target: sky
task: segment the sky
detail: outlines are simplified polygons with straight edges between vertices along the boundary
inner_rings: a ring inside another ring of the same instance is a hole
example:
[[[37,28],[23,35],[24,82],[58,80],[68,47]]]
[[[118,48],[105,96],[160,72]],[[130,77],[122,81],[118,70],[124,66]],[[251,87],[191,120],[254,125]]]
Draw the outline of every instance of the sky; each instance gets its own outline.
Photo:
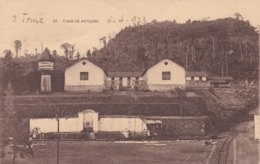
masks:
[[[154,20],[161,21],[169,20],[170,21],[175,20],[179,23],[185,23],[188,19],[195,20],[201,20],[207,18],[211,20],[228,17],[234,17],[234,13],[239,13],[243,16],[244,20],[249,20],[251,24],[256,27],[260,24],[260,0],[169,0],[122,0],[118,1],[112,0],[48,0],[0,0],[0,56],[4,55],[3,51],[10,48],[14,54],[14,41],[19,39],[22,43],[22,48],[19,55],[24,55],[24,52],[33,53],[37,52],[41,52],[42,48],[48,47],[51,51],[55,49],[59,55],[64,55],[63,50],[59,47],[63,43],[69,43],[75,46],[75,50],[82,55],[86,54],[87,50],[93,50],[93,47],[99,48],[103,47],[98,40],[104,36],[108,39],[109,35],[113,37],[122,29],[129,25],[133,26],[139,19],[141,24],[148,23]]]

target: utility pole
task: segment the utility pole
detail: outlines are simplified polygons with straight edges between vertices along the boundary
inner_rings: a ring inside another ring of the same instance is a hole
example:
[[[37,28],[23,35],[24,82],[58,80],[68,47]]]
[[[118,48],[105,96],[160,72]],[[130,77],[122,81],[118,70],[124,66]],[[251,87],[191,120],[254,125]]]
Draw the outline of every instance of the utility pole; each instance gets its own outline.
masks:
[[[60,138],[59,131],[59,117],[58,113],[56,113],[57,127],[57,164],[59,164],[59,136]]]
[[[43,54],[43,42],[41,42],[41,50]]]
[[[259,39],[258,43],[259,49],[259,53],[258,51],[259,55],[260,58],[260,25],[258,24],[257,26],[258,30],[258,34],[259,38],[257,39]],[[258,57],[258,70],[259,71],[260,64],[260,61]],[[260,109],[259,107],[259,111],[260,113]],[[260,152],[259,150],[259,154],[260,156]],[[258,74],[260,73],[258,72]],[[259,85],[260,85],[260,84],[259,83]],[[259,145],[260,147],[260,144]]]
[[[182,117],[183,116],[182,109],[182,105],[179,105],[180,109],[180,116]]]

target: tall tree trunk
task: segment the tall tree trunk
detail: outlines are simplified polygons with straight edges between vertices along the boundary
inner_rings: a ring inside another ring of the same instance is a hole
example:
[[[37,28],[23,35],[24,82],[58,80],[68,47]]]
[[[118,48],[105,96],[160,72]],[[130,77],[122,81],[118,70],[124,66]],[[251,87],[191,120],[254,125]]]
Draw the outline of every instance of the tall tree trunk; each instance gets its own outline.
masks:
[[[193,48],[194,61],[196,64],[196,55],[195,48]]]
[[[229,67],[228,62],[228,55],[226,53],[226,76],[228,76],[228,71]]]
[[[189,49],[189,45],[187,45],[186,56],[186,69],[188,69],[188,68],[189,62],[188,64],[189,60],[189,54],[188,56]]]
[[[193,47],[193,46],[192,44],[191,51],[192,63],[194,60]]]
[[[213,48],[213,58],[215,58],[215,40],[214,36],[212,40]]]
[[[221,70],[221,74],[223,78],[224,75],[224,62],[225,58],[224,60],[225,56],[223,44],[222,43],[221,48],[221,56],[222,54],[221,59],[221,64],[222,62]]]
[[[239,40],[239,45],[240,53],[241,61],[243,61],[244,60],[243,55],[242,47],[240,37]]]
[[[222,69],[221,67],[222,78],[224,75],[224,62],[222,60]]]
[[[245,54],[246,52],[245,56],[246,68],[248,67],[248,40],[246,39]]]
[[[186,65],[185,67],[187,70],[188,66],[188,54],[186,50]]]

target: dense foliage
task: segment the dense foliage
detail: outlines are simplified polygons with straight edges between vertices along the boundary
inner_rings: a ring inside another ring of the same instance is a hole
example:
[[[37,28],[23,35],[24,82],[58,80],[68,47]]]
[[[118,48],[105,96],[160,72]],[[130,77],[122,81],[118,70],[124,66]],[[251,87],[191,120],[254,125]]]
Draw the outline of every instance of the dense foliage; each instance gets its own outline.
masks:
[[[251,26],[249,22],[240,19],[226,18],[210,21],[188,21],[183,24],[179,24],[174,21],[157,22],[155,21],[144,25],[124,28],[117,34],[115,38],[109,40],[105,47],[99,50],[95,49],[92,53],[89,50],[85,56],[106,70],[115,71],[139,71],[147,69],[149,66],[164,58],[169,58],[183,66],[190,71],[196,71],[203,70],[214,75],[232,76],[236,79],[258,79],[259,43],[259,38],[255,28]],[[8,81],[12,84],[15,94],[20,94],[35,93],[39,90],[40,80],[40,73],[37,68],[37,62],[39,58],[39,53],[37,55],[27,54],[22,55],[21,52],[17,55],[22,44],[15,44],[15,55],[9,50],[5,50],[3,58],[0,58],[0,93],[3,93],[3,89],[7,87]],[[55,49],[51,52],[55,61],[55,67],[52,73],[52,91],[63,91],[64,87],[64,70],[79,59],[73,60],[68,59],[68,54],[64,50],[64,56],[59,56]]]
[[[38,69],[38,66],[39,54],[37,55],[24,56],[13,58],[11,54],[9,55],[5,55],[5,57],[1,59],[0,57],[0,81],[1,87],[0,85],[1,90],[0,93],[3,93],[4,87],[5,89],[9,81],[12,84],[15,94],[22,94],[35,93],[39,91],[40,89],[40,77],[41,73]],[[68,59],[63,56],[53,55],[54,61],[55,59],[54,71],[52,71],[52,90],[56,92],[63,91],[64,87],[64,72],[66,68],[74,63],[75,61],[68,60]]]
[[[255,78],[257,74],[255,70],[258,66],[259,53],[258,52],[259,43],[258,38],[258,34],[248,21],[230,18],[225,18],[212,21],[188,21],[184,24],[177,24],[175,21],[156,22],[149,23],[145,25],[133,27],[127,27],[119,32],[114,39],[112,39],[108,42],[107,46],[92,54],[91,58],[99,62],[108,70],[119,70],[130,71],[143,70],[155,63],[164,58],[169,58],[183,66],[192,71],[204,70],[215,75],[231,76],[238,78],[245,76]]]

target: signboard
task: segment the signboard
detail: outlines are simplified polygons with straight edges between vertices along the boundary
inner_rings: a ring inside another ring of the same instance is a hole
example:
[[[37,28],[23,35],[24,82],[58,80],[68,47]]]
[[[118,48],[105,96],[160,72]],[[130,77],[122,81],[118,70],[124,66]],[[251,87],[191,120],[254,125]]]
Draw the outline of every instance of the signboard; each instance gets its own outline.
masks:
[[[39,62],[38,63],[38,69],[41,70],[53,70],[54,69],[54,65],[53,62],[47,61],[41,61]]]

